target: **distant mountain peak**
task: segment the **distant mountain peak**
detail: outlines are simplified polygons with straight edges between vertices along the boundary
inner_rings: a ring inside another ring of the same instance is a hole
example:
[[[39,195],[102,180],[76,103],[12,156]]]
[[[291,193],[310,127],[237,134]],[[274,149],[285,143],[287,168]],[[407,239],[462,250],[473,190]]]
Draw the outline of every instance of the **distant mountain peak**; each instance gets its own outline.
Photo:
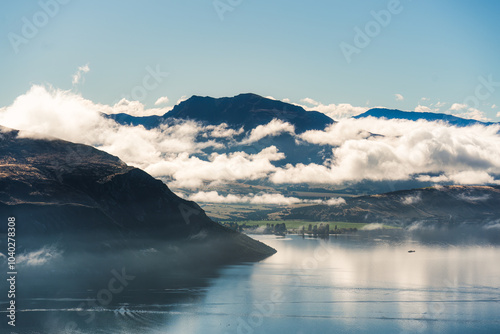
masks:
[[[382,118],[391,119],[401,119],[415,121],[419,120],[436,121],[442,121],[452,125],[461,127],[475,125],[491,125],[496,123],[488,122],[482,122],[477,120],[461,118],[453,115],[441,113],[426,112],[406,111],[395,109],[378,108],[374,108],[369,110],[362,114],[355,116],[356,119],[370,117]]]
[[[322,130],[327,126],[335,122],[334,120],[322,113],[315,111],[307,111],[299,106],[268,98],[252,93],[243,93],[232,97],[225,97],[217,98],[194,95],[178,104],[170,111],[162,116],[135,117],[127,114],[106,115],[120,124],[131,125],[142,125],[148,128],[153,128],[173,120],[192,120],[215,125],[226,123],[231,127],[238,128],[244,127],[248,131],[259,125],[265,125],[275,119],[295,125],[296,132],[300,133],[309,130]]]
[[[267,124],[275,118],[293,124],[298,132],[323,129],[328,125],[334,122],[331,118],[321,113],[313,111],[306,111],[302,107],[280,101],[267,98],[251,93],[244,93],[231,97],[218,98],[194,96],[176,106],[169,112],[162,117],[166,119],[190,119],[213,124],[227,123],[229,126],[244,127],[248,130],[259,125]]]

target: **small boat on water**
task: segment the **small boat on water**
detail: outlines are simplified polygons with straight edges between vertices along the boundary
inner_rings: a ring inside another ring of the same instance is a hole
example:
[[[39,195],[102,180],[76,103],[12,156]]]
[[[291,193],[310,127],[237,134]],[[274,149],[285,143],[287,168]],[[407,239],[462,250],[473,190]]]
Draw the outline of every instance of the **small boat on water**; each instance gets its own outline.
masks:
[[[408,253],[414,253],[416,251],[414,250],[409,250]]]

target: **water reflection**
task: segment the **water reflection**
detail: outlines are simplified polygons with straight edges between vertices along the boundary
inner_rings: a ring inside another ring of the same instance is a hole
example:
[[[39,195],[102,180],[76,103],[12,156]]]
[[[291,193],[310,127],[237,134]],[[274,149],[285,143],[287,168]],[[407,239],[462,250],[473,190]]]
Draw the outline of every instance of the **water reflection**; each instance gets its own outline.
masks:
[[[500,323],[497,319],[500,309],[499,301],[500,269],[496,264],[500,255],[500,249],[496,246],[484,244],[446,245],[433,242],[429,244],[418,241],[418,237],[400,231],[362,232],[352,236],[340,236],[324,242],[317,239],[304,239],[294,236],[283,239],[266,236],[254,236],[279,250],[276,255],[258,264],[251,266],[233,266],[225,269],[221,277],[214,282],[200,308],[200,313],[180,317],[177,321],[164,328],[176,333],[274,333],[278,332],[299,333],[350,332],[390,333],[411,332],[488,332],[500,330]],[[408,253],[408,249],[415,249],[416,253]]]
[[[283,238],[259,235],[254,237],[277,249],[279,253],[259,263],[227,266],[214,276],[199,278],[203,283],[193,287],[171,290],[136,286],[120,295],[120,303],[93,309],[94,319],[88,323],[76,307],[88,293],[78,292],[71,296],[58,296],[50,301],[33,298],[21,301],[24,311],[19,314],[19,322],[25,325],[44,323],[44,328],[34,326],[21,329],[19,333],[152,333],[327,333],[332,332],[407,333],[490,333],[500,331],[500,268],[497,264],[500,256],[500,247],[484,239],[455,237],[448,234],[445,238],[426,238],[427,232],[408,232],[400,230],[382,230],[343,235],[324,240],[294,236]],[[76,328],[65,330],[68,323],[76,323]]]

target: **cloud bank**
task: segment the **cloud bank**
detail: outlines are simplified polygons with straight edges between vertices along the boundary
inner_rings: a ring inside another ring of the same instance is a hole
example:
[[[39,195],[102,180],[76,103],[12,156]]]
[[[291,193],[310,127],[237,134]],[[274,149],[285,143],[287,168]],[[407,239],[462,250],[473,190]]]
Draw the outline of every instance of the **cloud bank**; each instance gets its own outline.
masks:
[[[188,199],[196,202],[207,203],[235,203],[250,204],[283,205],[302,204],[306,203],[313,204],[323,204],[333,206],[339,206],[345,204],[346,202],[343,198],[339,197],[326,200],[315,200],[301,199],[294,197],[288,197],[281,194],[274,194],[264,193],[243,195],[237,195],[231,194],[225,195],[221,195],[216,191],[204,192],[206,191],[201,191],[189,196]]]
[[[395,120],[383,120],[385,119],[370,118],[342,120],[323,131],[307,131],[300,138],[311,143],[331,145],[335,159],[322,165],[314,164],[306,164],[289,165],[277,171],[270,177],[274,183],[323,183],[340,184],[346,182],[356,182],[364,180],[380,181],[387,180],[407,180],[416,177],[421,181],[450,182],[460,184],[472,184],[499,183],[493,175],[500,173],[500,129],[499,125],[485,126],[475,126],[459,128],[438,122]]]
[[[313,99],[309,98],[305,98],[300,101],[304,104],[295,104],[302,107],[306,110],[311,111],[317,111],[325,114],[331,118],[335,120],[343,119],[358,115],[367,111],[370,108],[353,106],[350,104],[345,103],[335,104],[330,104],[326,105]]]
[[[119,157],[127,163],[144,169],[154,176],[163,179],[172,187],[200,189],[211,183],[256,180],[280,184],[310,183],[338,185],[363,181],[416,180],[439,183],[443,182],[459,184],[500,184],[496,176],[500,174],[500,127],[496,125],[487,126],[455,127],[439,122],[395,120],[386,120],[373,118],[353,119],[342,119],[321,131],[308,131],[298,135],[291,124],[277,120],[257,127],[245,133],[243,128],[233,129],[226,124],[206,125],[192,121],[181,121],[150,130],[141,126],[133,127],[120,125],[102,115],[120,112],[136,115],[154,112],[165,113],[166,108],[146,109],[140,102],[123,100],[113,106],[94,103],[73,92],[35,85],[27,92],[16,99],[12,105],[0,109],[0,125],[91,145]],[[236,145],[252,145],[267,137],[283,134],[289,134],[301,142],[322,146],[333,153],[333,158],[320,164],[310,163],[289,164],[278,168],[276,163],[287,157],[274,146],[257,149],[251,154],[236,150],[224,151]],[[320,102],[308,99],[303,101],[320,107]],[[278,198],[278,202],[294,201],[293,198]],[[259,200],[255,196],[250,199],[237,199],[248,202]],[[221,195],[209,194],[215,200]],[[265,198],[272,202],[276,198]]]

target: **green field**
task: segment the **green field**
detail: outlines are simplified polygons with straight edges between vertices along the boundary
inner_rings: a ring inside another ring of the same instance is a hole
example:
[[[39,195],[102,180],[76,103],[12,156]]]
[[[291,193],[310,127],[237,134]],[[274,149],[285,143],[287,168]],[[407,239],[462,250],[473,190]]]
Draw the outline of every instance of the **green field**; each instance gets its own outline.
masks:
[[[300,229],[304,225],[306,229],[310,223],[312,226],[322,224],[324,225],[329,224],[330,226],[330,230],[334,229],[336,224],[338,229],[346,228],[355,228],[360,229],[369,224],[363,223],[339,222],[314,222],[302,220],[254,220],[247,221],[238,221],[237,223],[240,225],[244,224],[249,225],[258,225],[260,226],[268,224],[278,224],[285,223],[288,230],[296,229]],[[392,229],[396,227],[385,225],[384,224],[384,228]]]

